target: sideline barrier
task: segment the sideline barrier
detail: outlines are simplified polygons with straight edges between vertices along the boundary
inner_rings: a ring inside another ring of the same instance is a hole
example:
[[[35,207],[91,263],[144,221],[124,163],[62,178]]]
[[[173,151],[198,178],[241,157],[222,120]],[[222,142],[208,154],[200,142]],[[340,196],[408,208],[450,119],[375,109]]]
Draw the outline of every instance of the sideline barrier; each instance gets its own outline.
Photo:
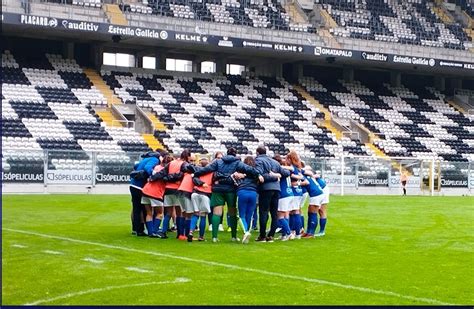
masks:
[[[380,158],[356,156],[325,159],[311,158],[301,158],[304,162],[312,167],[314,171],[319,170],[330,186],[332,194],[398,194],[401,189],[400,176],[401,172],[406,172],[408,176],[407,188],[415,194],[447,194],[449,190],[463,194],[469,194],[474,187],[474,162],[448,162],[431,159],[401,158],[384,159]],[[3,185],[32,184],[44,186],[46,192],[48,187],[61,186],[67,192],[69,187],[76,186],[84,188],[94,188],[101,185],[127,185],[129,181],[129,175],[135,163],[139,161],[142,153],[123,153],[57,151],[27,150],[4,149],[2,153],[3,157],[2,172],[2,181]],[[16,187],[15,192],[29,192],[27,186]]]

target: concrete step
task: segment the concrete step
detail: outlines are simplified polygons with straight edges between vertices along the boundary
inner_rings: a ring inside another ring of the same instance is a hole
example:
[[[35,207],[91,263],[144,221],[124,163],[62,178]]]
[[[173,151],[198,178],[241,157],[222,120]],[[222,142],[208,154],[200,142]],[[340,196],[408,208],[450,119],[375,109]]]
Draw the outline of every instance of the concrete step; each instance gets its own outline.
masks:
[[[155,115],[154,113],[150,111],[146,111],[145,113],[147,116],[152,122],[154,126],[155,130],[160,131],[165,131],[167,128]]]
[[[114,4],[104,4],[102,8],[109,20],[112,24],[126,26],[128,25],[128,21],[126,17],[120,9],[118,5]]]
[[[108,125],[106,126],[117,127],[123,127],[123,123],[119,121],[121,119],[118,119],[114,116],[110,110],[110,108],[105,108],[107,109],[96,110],[97,115]]]
[[[297,4],[293,3],[287,3],[284,8],[289,15],[291,20],[296,23],[305,24],[303,23],[308,23],[308,18],[302,15],[300,11],[294,6]]]
[[[112,104],[122,104],[122,102],[115,94],[105,82],[101,76],[93,69],[88,68],[84,68],[83,71],[92,83],[104,96],[107,100],[110,107]]]
[[[467,115],[467,111],[462,107],[452,100],[449,100],[447,101],[449,105],[450,105],[455,109],[461,113],[465,115]]]
[[[148,145],[151,149],[155,150],[160,149],[166,149],[166,147],[159,141],[155,138],[153,134],[142,134],[142,136],[144,140]]]
[[[311,103],[321,111],[325,116],[325,120],[323,126],[325,127],[333,133],[339,141],[343,136],[342,132],[335,127],[331,124],[331,115],[330,111],[325,108],[321,103],[312,96],[302,87],[297,85],[292,87],[309,102]]]

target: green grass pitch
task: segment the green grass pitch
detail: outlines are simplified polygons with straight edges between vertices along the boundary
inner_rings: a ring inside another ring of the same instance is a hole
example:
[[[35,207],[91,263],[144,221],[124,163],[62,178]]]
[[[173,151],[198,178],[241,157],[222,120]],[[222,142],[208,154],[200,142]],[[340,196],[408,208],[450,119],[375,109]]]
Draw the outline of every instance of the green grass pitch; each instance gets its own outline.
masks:
[[[60,304],[79,305],[121,304],[127,305],[192,304],[207,305],[238,304],[246,305],[253,304],[321,305],[330,304],[400,304],[407,305],[440,304],[474,304],[474,199],[470,197],[332,196],[326,237],[318,239],[304,239],[287,242],[259,243],[252,241],[247,245],[230,243],[230,233],[220,232],[221,243],[201,242],[186,243],[172,238],[165,240],[134,237],[130,234],[130,203],[127,195],[7,195],[2,197],[3,208],[2,227],[2,304],[7,305],[35,304],[48,305]]]

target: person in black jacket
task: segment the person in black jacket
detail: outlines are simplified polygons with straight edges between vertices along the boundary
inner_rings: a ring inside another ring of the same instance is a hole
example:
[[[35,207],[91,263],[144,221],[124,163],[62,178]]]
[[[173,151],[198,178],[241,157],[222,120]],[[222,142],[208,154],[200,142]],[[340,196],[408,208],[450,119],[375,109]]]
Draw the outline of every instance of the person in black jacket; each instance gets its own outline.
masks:
[[[257,155],[255,160],[256,164],[256,169],[260,175],[268,175],[273,172],[281,177],[266,178],[264,182],[259,185],[259,233],[260,234],[256,241],[261,242],[273,242],[273,238],[278,225],[278,220],[277,216],[278,210],[278,204],[280,193],[280,186],[279,179],[290,176],[290,172],[282,167],[278,162],[266,155],[266,148],[263,146],[259,146],[256,151]],[[268,214],[269,210],[271,215],[271,227],[267,236],[266,234],[266,228],[268,220]]]
[[[212,242],[218,242],[218,228],[223,211],[223,206],[227,204],[230,222],[229,223],[232,235],[232,241],[238,241],[237,236],[237,218],[235,185],[233,181],[229,181],[232,174],[237,171],[264,182],[264,178],[252,167],[245,164],[236,157],[237,152],[235,148],[228,148],[227,155],[220,159],[216,160],[204,168],[200,169],[194,173],[194,178],[212,172],[216,172],[214,179],[214,183],[212,187],[211,206],[213,212],[212,223]]]

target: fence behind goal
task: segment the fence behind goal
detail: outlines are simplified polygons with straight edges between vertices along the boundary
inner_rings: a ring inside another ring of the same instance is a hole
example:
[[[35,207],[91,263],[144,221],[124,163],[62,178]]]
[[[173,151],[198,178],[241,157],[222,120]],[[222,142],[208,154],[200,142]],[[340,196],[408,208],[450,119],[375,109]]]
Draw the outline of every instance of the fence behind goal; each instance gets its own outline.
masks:
[[[306,165],[310,165],[314,171],[319,171],[330,186],[332,194],[401,194],[401,174],[405,173],[407,177],[407,189],[409,194],[435,195],[440,194],[457,194],[461,195],[470,194],[474,186],[474,162],[449,162],[432,159],[398,158],[383,159],[371,157],[351,156],[345,157],[325,159],[319,158],[302,158]],[[25,193],[29,192],[28,184],[42,185],[46,189],[51,186],[63,186],[64,193],[68,191],[67,187],[80,186],[91,189],[105,184],[110,185],[127,185],[129,181],[129,175],[135,163],[139,161],[142,153],[117,153],[93,152],[13,150],[9,149],[2,152],[2,179],[4,192],[8,192],[8,186],[15,186],[18,193],[18,184],[22,184]]]

